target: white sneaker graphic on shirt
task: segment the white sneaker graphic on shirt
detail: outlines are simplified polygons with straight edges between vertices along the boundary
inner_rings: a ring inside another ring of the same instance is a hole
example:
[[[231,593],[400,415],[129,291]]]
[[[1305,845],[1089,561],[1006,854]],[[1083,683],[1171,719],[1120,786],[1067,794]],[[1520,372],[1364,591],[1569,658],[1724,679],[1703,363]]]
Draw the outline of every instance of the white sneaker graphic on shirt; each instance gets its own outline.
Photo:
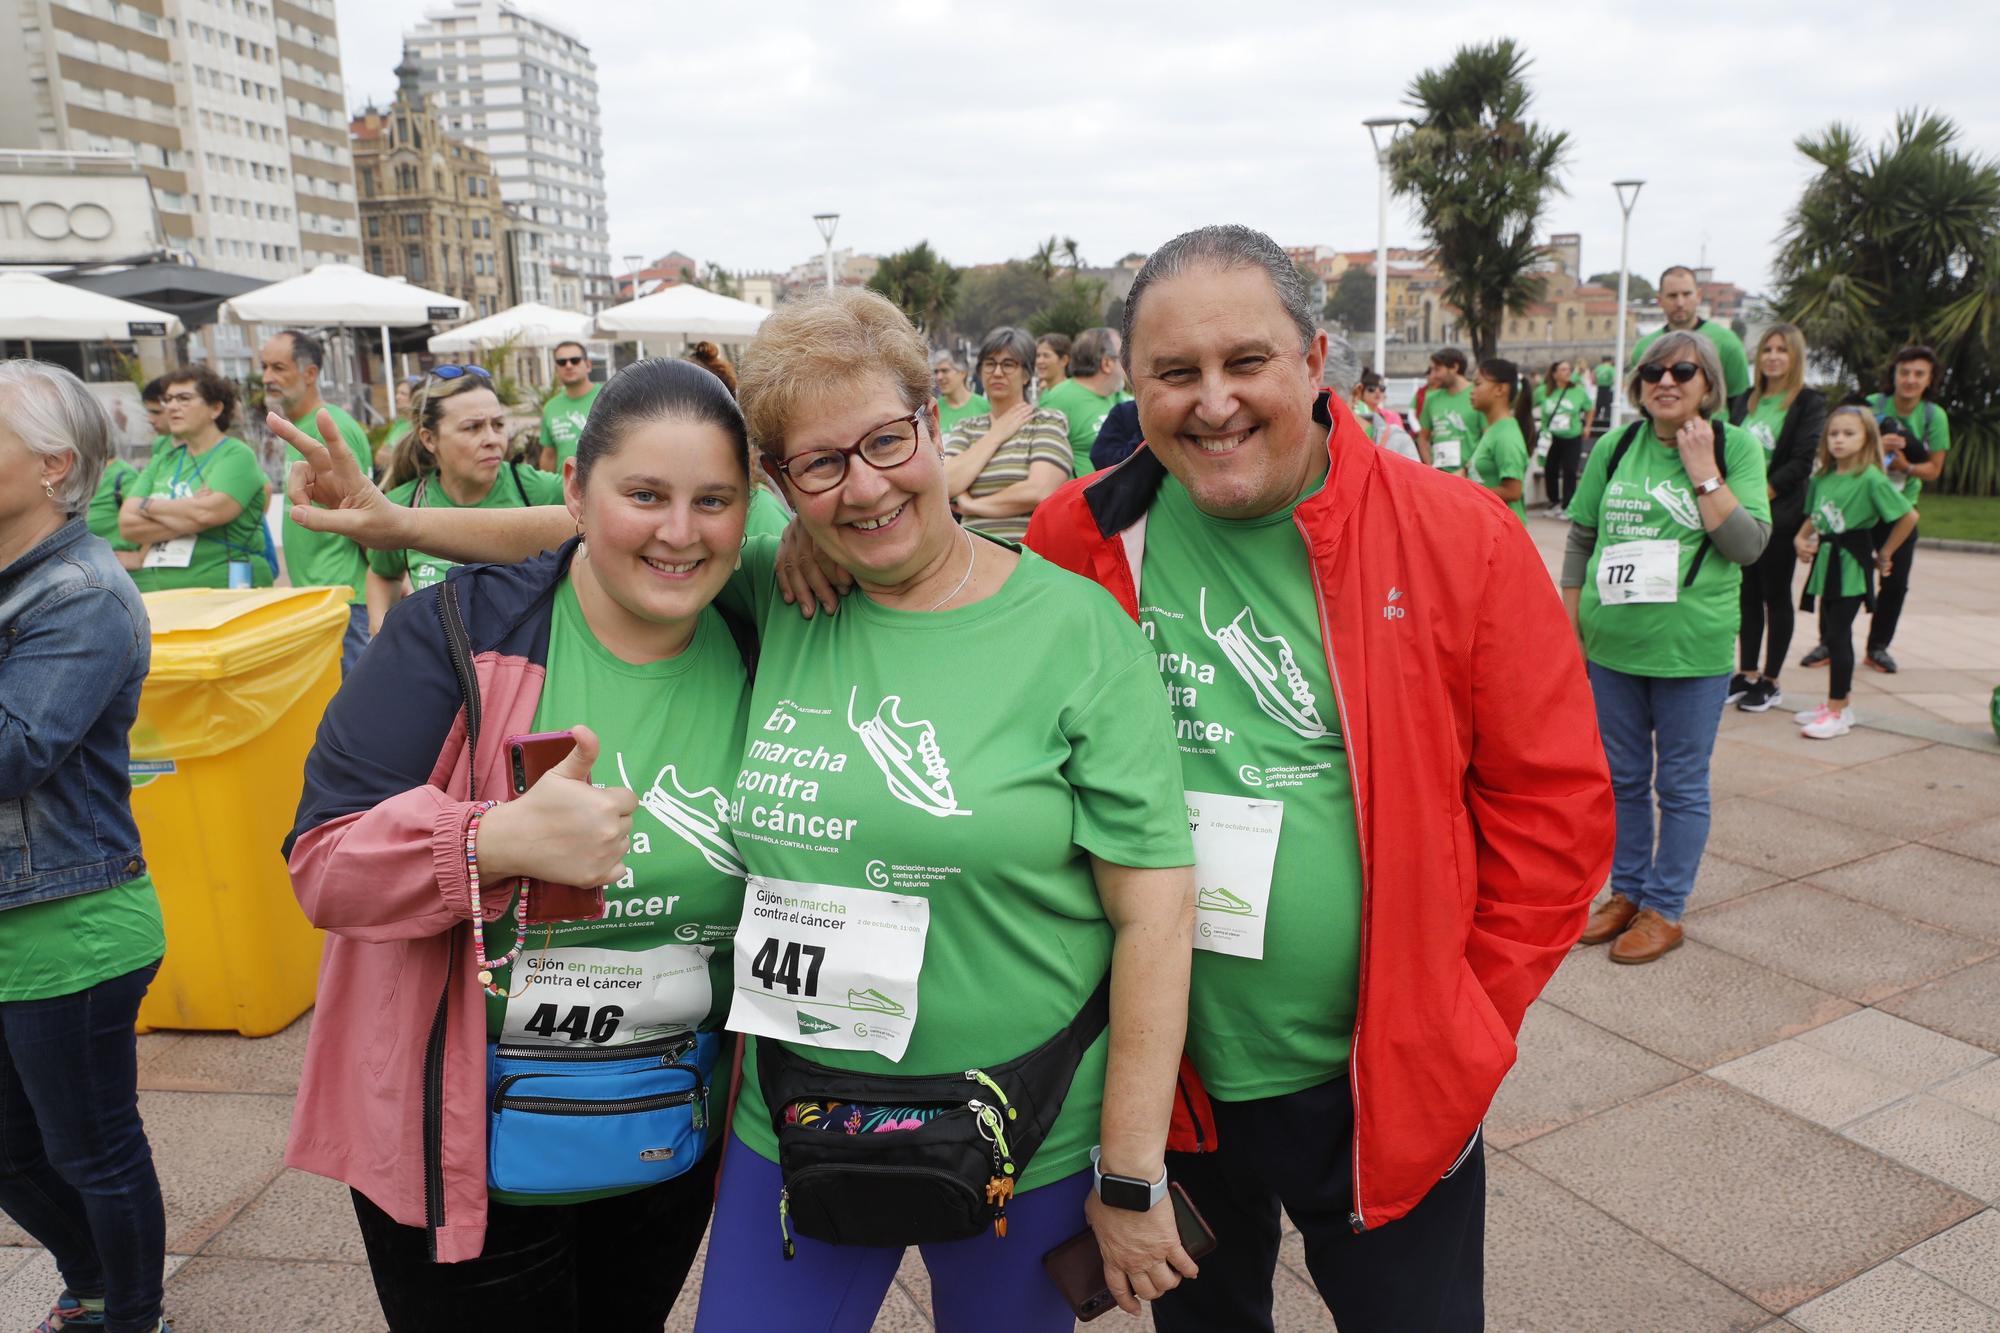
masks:
[[[1199,592],[1198,611],[1204,633],[1221,648],[1267,715],[1305,739],[1316,739],[1330,734],[1317,711],[1316,700],[1299,667],[1293,649],[1282,635],[1264,635],[1256,626],[1252,610],[1247,606],[1219,630],[1211,629],[1206,619],[1206,587]]]
[[[935,726],[928,720],[904,721],[900,716],[901,695],[883,697],[871,718],[857,723],[853,714],[859,691],[857,686],[850,693],[848,725],[860,737],[868,753],[886,779],[889,790],[896,799],[936,817],[971,815],[973,811],[960,809],[950,779],[950,771],[938,744]]]
[[[639,805],[702,855],[703,859],[719,873],[741,878],[747,877],[747,866],[742,862],[728,830],[729,803],[714,786],[691,793],[680,784],[674,764],[663,765],[650,789],[639,795]],[[626,770],[621,752],[616,757],[621,781],[629,789],[637,791]]]

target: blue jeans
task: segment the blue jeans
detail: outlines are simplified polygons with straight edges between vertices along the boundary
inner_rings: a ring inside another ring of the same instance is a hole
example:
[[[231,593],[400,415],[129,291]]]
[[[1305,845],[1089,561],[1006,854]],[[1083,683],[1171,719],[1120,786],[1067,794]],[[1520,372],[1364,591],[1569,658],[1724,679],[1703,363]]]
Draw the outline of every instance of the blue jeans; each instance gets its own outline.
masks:
[[[709,1241],[696,1333],[722,1333],[742,1329],[811,1328],[826,1333],[868,1333],[889,1290],[905,1250],[899,1247],[836,1246],[795,1235],[796,1259],[783,1258],[778,1210],[782,1179],[779,1167],[730,1136]],[[922,1246],[938,1328],[953,1333],[1069,1333],[1076,1325],[1069,1306],[1040,1263],[1043,1255],[1085,1228],[1083,1209],[1093,1178],[1087,1169],[1015,1197],[1008,1207],[1009,1234],[1002,1240],[987,1232],[964,1240]]]
[[[355,603],[350,606],[350,621],[342,642],[341,670],[343,679],[351,673],[361,654],[371,641],[368,631],[368,610],[365,603]]]
[[[1629,675],[1592,662],[1587,665],[1615,797],[1616,839],[1611,884],[1613,891],[1673,922],[1681,917],[1703,855],[1711,824],[1710,759],[1727,693],[1728,675],[1688,678],[1664,678]],[[1654,805],[1657,799],[1658,835],[1655,841]]]
[[[106,1327],[114,1333],[154,1330],[161,1315],[165,1242],[162,1196],[137,1106],[135,1025],[139,1004],[159,967],[157,962],[73,994],[42,1000],[0,1003],[0,1208],[52,1254],[67,1288],[80,1297],[105,1298]]]

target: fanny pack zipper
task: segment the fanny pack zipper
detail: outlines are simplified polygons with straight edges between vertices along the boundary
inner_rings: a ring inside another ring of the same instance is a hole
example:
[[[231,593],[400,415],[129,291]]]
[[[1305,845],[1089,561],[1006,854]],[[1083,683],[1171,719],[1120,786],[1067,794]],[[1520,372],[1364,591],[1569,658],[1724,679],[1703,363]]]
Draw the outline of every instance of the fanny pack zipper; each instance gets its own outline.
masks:
[[[605,1115],[664,1108],[704,1101],[705,1089],[687,1092],[659,1094],[613,1101],[588,1101],[575,1099],[544,1097],[518,1097],[496,1098],[496,1108],[560,1115]],[[706,1118],[697,1115],[697,1128]]]
[[[632,1043],[623,1045],[578,1047],[496,1046],[499,1057],[544,1060],[554,1062],[612,1062],[652,1058],[657,1052],[663,1065],[675,1064],[679,1057],[695,1048],[698,1042],[693,1033],[652,1042]]]

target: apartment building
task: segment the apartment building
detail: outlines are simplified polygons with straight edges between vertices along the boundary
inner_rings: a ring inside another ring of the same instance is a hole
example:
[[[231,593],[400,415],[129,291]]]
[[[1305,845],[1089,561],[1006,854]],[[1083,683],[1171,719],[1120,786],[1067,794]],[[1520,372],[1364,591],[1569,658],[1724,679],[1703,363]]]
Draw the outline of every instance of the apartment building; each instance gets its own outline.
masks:
[[[593,312],[614,301],[596,67],[588,48],[571,32],[505,0],[455,0],[449,7],[431,9],[405,37],[404,52],[448,133],[488,153],[500,178],[504,201],[529,222],[547,227],[545,256],[551,278],[560,271],[580,279],[585,306]]]
[[[22,40],[0,44],[0,148],[123,154],[139,163],[151,183],[164,242],[207,266],[274,280],[331,260],[359,260],[359,230],[332,0],[18,0]]]
[[[406,64],[398,70],[400,85],[395,101],[386,109],[370,106],[350,123],[350,133],[359,192],[366,268],[373,273],[396,277],[467,300],[478,317],[493,314],[513,304],[500,183],[486,154],[445,133],[431,104],[418,88],[415,70]]]

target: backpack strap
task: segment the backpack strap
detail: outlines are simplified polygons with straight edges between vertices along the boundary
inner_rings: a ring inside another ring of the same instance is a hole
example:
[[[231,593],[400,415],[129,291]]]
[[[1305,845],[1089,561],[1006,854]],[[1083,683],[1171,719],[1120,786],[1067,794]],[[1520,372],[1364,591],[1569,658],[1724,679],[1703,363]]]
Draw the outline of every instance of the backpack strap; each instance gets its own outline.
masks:
[[[1726,445],[1728,424],[1725,419],[1718,417],[1711,423],[1715,441],[1715,458],[1718,480],[1727,481]],[[1709,534],[1704,531],[1690,564],[1682,586],[1691,588],[1712,545]]]

